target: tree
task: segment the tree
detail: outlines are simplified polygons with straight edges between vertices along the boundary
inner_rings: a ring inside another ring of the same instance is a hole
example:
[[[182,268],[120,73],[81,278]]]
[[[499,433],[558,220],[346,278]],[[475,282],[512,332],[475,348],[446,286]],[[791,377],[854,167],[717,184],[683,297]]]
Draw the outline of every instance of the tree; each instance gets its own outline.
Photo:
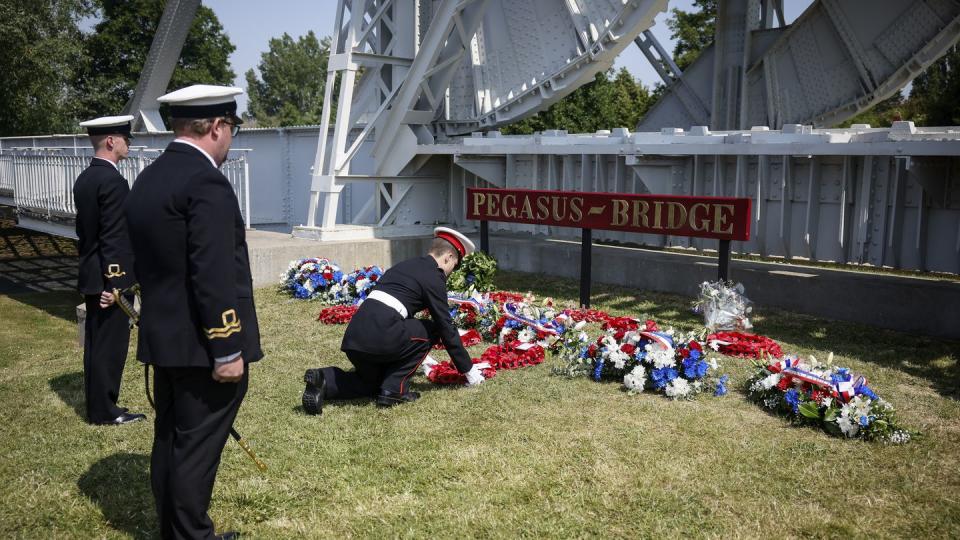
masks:
[[[960,46],[955,46],[915,79],[910,93],[911,117],[917,124],[929,126],[949,126],[960,125]]]
[[[6,0],[0,3],[0,73],[4,74],[0,96],[0,136],[28,135],[75,132],[78,128],[77,93],[72,84],[76,73],[86,62],[81,45],[80,19],[91,12],[88,0]]]
[[[718,0],[694,0],[695,11],[687,12],[674,7],[671,11],[673,16],[667,20],[667,25],[672,31],[671,38],[677,40],[673,53],[673,58],[680,69],[684,70],[696,60],[702,50],[709,46],[714,40]]]
[[[246,71],[246,77],[249,98],[247,118],[254,119],[257,125],[267,127],[312,124],[320,124],[331,40],[328,36],[319,41],[312,30],[307,35],[294,39],[286,33],[269,41],[269,51],[262,53],[258,67],[262,81],[253,69]]]
[[[82,96],[81,107],[86,116],[98,116],[118,113],[132,96],[144,65],[164,8],[163,0],[97,0],[100,20],[93,31],[84,41],[84,49],[90,60],[89,66],[78,79],[77,84]],[[235,49],[213,11],[205,6],[200,6],[192,23],[178,62],[167,89],[169,91],[193,84],[232,84],[235,77],[230,65],[229,56]]]
[[[594,81],[582,86],[547,109],[532,117],[524,119],[506,126],[501,130],[506,134],[527,134],[548,129],[563,129],[570,132],[585,133],[592,133],[598,130],[619,127],[633,128],[647,111],[652,103],[649,90],[633,78],[624,67],[618,72],[609,71],[596,74]]]
[[[889,98],[878,103],[872,107],[841,123],[838,127],[848,127],[854,124],[868,124],[872,127],[890,127],[893,121],[900,119],[905,116],[904,111],[908,106],[899,90],[894,95]]]

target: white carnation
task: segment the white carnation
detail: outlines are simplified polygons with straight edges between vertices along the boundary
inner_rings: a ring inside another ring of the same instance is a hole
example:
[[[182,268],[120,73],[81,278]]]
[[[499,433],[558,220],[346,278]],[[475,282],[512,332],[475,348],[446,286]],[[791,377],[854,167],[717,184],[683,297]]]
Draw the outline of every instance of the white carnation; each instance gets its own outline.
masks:
[[[618,369],[624,369],[626,365],[626,362],[630,359],[630,355],[618,349],[614,350],[607,353],[608,359],[613,362],[614,366]]]
[[[526,327],[518,333],[518,340],[524,343],[528,343],[534,341],[535,337],[536,337],[533,331],[528,327]]]
[[[689,395],[691,391],[690,383],[685,379],[679,377],[672,380],[665,388],[665,394],[669,397],[676,399],[680,399]]]
[[[675,364],[675,352],[673,348],[665,349],[659,348],[651,350],[653,348],[650,348],[646,356],[646,360],[651,363],[656,368],[673,367]]]
[[[778,384],[781,378],[781,373],[775,373],[768,376],[761,381],[761,385],[765,390],[769,390]]]
[[[641,365],[636,365],[624,378],[624,384],[627,389],[639,392],[643,390],[646,380],[646,373],[644,367]]]

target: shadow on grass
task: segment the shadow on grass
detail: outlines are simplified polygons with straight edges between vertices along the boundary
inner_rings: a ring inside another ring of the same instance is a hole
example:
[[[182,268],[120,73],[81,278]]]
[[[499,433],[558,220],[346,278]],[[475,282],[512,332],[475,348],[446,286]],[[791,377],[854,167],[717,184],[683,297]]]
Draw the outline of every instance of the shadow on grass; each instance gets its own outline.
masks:
[[[82,493],[100,507],[105,519],[110,526],[137,539],[155,538],[158,533],[152,495],[150,491],[149,467],[150,457],[146,455],[127,453],[118,453],[106,457],[93,464],[80,478],[77,484]]]
[[[12,300],[45,312],[51,316],[75,323],[77,320],[76,307],[83,302],[83,297],[79,295],[76,291],[54,291],[56,292],[18,293],[6,295]]]
[[[60,375],[49,380],[48,383],[50,387],[64,403],[73,408],[76,414],[82,419],[86,420],[86,413],[84,391],[84,376],[82,371],[77,371]]]
[[[960,342],[887,330],[854,323],[828,320],[781,310],[756,307],[752,319],[757,326],[756,331],[790,346],[784,348],[786,353],[799,353],[794,348],[830,351],[843,356],[897,370],[928,381],[933,389],[945,397],[960,399],[960,363],[956,351],[960,350]],[[621,286],[593,284],[591,298],[593,307],[620,314],[650,317],[662,325],[687,330],[702,329],[702,318],[691,311],[692,297],[633,289]],[[496,279],[497,287],[520,292],[536,289],[539,298],[546,296],[576,300],[579,296],[579,284],[574,280],[542,275],[513,272],[499,272]]]

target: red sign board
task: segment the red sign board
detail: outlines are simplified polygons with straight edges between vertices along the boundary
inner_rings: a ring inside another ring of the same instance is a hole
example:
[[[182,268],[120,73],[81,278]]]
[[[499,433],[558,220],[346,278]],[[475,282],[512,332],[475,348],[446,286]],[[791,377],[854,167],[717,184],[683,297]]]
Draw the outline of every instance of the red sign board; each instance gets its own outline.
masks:
[[[507,189],[467,188],[467,219],[608,230],[744,241],[749,239],[751,204],[750,198],[676,196]]]

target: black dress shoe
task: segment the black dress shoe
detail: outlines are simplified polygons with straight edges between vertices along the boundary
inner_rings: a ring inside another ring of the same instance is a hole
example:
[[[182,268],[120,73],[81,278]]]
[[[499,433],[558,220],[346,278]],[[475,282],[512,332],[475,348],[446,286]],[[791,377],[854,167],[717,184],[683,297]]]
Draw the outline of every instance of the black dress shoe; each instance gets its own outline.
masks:
[[[122,412],[120,416],[110,421],[100,422],[95,423],[98,425],[121,425],[135,422],[145,420],[146,416],[143,414],[138,413]]]
[[[304,381],[306,386],[302,395],[302,405],[307,414],[314,415],[322,414],[323,401],[325,396],[325,389],[326,385],[325,378],[321,369],[307,369],[304,375]]]
[[[240,535],[237,531],[230,531],[219,534],[214,537],[220,540],[235,540],[239,539]]]
[[[390,391],[381,391],[376,400],[377,407],[390,407],[404,403],[416,401],[421,395],[417,392],[406,392],[401,394]]]

